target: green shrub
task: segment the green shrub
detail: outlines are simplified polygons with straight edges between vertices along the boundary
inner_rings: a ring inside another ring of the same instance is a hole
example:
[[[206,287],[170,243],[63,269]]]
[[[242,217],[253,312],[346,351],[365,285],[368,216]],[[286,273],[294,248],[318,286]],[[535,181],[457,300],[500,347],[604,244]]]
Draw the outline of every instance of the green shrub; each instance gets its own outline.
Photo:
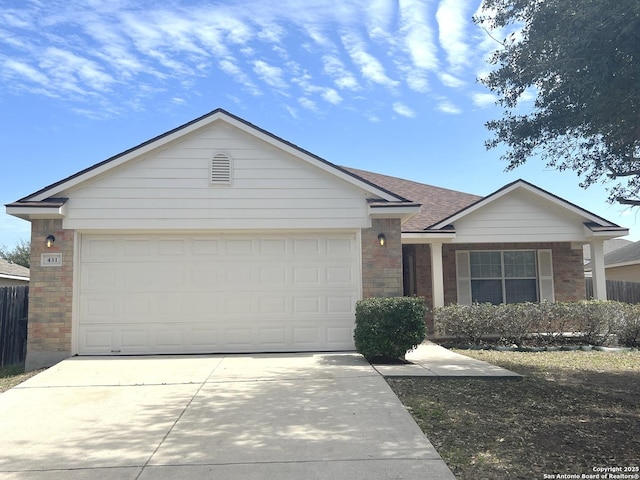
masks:
[[[452,337],[455,342],[478,345],[490,335],[498,337],[502,343],[520,346],[527,341],[533,341],[537,344],[548,345],[555,345],[566,342],[565,334],[571,334],[583,343],[594,345],[613,345],[638,346],[640,342],[640,305],[633,305],[612,301],[589,301],[551,303],[549,302],[494,305],[490,304],[452,305],[435,309],[433,315],[436,332],[440,335]]]
[[[625,304],[625,314],[624,321],[617,327],[616,332],[618,343],[626,347],[640,347],[640,304]]]
[[[495,306],[488,303],[480,304],[476,303],[470,306],[466,305],[452,304],[447,306],[436,308],[434,312],[434,322],[435,328],[439,335],[448,336],[459,342],[474,344],[478,344],[484,336],[495,332],[496,328],[495,323]]]
[[[527,303],[521,303],[519,304],[503,304],[495,307],[495,317],[492,322],[492,326],[496,334],[500,336],[500,341],[505,344],[510,345],[514,344],[518,346],[522,346],[526,338],[541,322],[541,312],[537,304]]]
[[[613,301],[590,300],[572,303],[571,313],[574,319],[574,332],[578,334],[583,342],[592,345],[610,345],[615,344],[615,334],[624,323],[624,304]]]
[[[424,319],[426,312],[426,307],[422,298],[414,297],[394,297],[390,298],[369,298],[356,302],[356,325],[354,333],[355,346],[358,352],[368,358],[379,356],[395,358],[403,358],[406,352],[414,348],[424,340],[426,333]]]

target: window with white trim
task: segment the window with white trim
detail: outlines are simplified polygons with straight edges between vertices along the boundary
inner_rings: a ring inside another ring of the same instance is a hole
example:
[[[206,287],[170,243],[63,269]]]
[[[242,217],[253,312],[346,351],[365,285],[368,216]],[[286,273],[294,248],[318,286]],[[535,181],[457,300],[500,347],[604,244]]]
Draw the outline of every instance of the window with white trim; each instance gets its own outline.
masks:
[[[213,156],[210,165],[210,185],[231,185],[231,157],[225,153],[218,153]]]
[[[537,302],[539,298],[536,254],[535,250],[511,250],[507,251],[469,251],[469,265],[471,293],[472,302],[497,304],[508,303]]]

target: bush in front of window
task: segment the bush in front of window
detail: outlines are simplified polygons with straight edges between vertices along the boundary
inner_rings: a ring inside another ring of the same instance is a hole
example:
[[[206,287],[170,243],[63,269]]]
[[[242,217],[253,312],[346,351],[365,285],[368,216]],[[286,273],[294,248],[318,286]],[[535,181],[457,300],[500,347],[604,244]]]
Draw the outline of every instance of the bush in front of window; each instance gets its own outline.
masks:
[[[369,298],[358,301],[356,305],[356,324],[354,334],[355,347],[358,352],[367,358],[378,357],[403,358],[407,351],[414,349],[426,338],[426,328],[424,320],[426,312],[426,307],[423,299],[418,297],[393,297],[389,298]]]
[[[434,309],[434,323],[438,335],[451,338],[453,342],[461,344],[478,345],[497,342],[501,344],[521,346],[526,343],[531,345],[546,346],[556,346],[571,341],[586,345],[603,346],[612,346],[617,344],[628,347],[640,346],[640,305],[609,301],[590,300],[577,302],[501,304],[451,305]]]
[[[453,337],[458,342],[479,345],[482,339],[495,332],[498,327],[496,320],[498,319],[498,306],[488,303],[475,303],[471,305],[454,304],[444,307],[434,309],[434,323],[436,332],[441,336]]]

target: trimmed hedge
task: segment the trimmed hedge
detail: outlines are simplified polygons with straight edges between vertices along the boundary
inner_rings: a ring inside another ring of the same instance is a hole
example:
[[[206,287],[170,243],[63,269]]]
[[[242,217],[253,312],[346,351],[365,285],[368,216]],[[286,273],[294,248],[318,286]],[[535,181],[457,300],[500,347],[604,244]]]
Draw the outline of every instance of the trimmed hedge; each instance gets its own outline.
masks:
[[[423,299],[416,297],[393,297],[389,298],[369,298],[356,302],[356,324],[354,334],[356,350],[366,358],[377,357],[403,358],[407,351],[412,350],[423,341],[426,335],[426,329],[424,319],[426,312],[426,307]]]
[[[640,305],[609,301],[590,300],[581,302],[553,303],[548,302],[492,305],[493,304],[453,305],[434,309],[434,321],[436,332],[442,336],[452,337],[456,342],[478,345],[489,337],[496,338],[501,344],[522,346],[525,342],[544,346],[562,343],[569,338],[584,344],[602,346],[620,345],[628,347],[640,347]]]

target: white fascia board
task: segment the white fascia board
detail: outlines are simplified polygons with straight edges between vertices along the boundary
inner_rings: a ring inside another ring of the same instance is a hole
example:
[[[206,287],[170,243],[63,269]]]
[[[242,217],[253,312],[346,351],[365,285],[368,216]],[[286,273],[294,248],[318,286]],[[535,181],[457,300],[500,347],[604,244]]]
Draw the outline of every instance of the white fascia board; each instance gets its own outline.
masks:
[[[456,238],[456,233],[449,231],[447,232],[438,233],[430,232],[428,233],[412,232],[401,233],[401,244],[420,244],[443,243],[449,243]]]
[[[387,218],[399,218],[402,224],[406,223],[411,218],[420,212],[420,205],[406,206],[374,206],[368,205],[368,213],[370,218],[380,219]]]
[[[64,218],[65,214],[65,205],[60,206],[43,207],[27,206],[23,207],[17,206],[6,206],[6,214],[27,220],[38,219],[55,219]]]
[[[8,279],[13,280],[25,281],[26,282],[30,281],[30,277],[19,276],[7,274],[0,274],[0,278]]]
[[[521,180],[518,180],[509,186],[490,195],[458,213],[430,227],[434,229],[442,228],[457,221],[462,218],[496,200],[516,190],[521,189],[525,190],[546,200],[565,210],[584,218],[586,222],[592,222],[602,225],[603,221],[614,227],[614,225],[600,217],[571,203]]]
[[[627,228],[619,227],[612,227],[611,230],[598,230],[594,231],[585,225],[584,227],[585,237],[587,241],[591,239],[603,239],[605,240],[617,238],[625,236],[629,234],[629,230]]]
[[[636,260],[612,264],[605,264],[605,269],[623,267],[636,265],[640,264],[640,259]]]

